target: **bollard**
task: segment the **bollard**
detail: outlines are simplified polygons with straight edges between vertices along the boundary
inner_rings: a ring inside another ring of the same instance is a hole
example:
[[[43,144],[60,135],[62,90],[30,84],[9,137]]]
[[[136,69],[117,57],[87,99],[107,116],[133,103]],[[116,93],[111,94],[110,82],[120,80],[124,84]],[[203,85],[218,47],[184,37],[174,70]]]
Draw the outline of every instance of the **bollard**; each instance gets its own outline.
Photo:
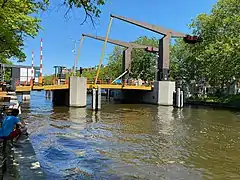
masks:
[[[97,110],[100,110],[101,108],[101,89],[102,88],[98,87],[98,91],[97,100]]]
[[[110,102],[110,89],[107,89],[107,97]]]
[[[92,109],[95,110],[96,108],[96,89],[92,89]]]
[[[180,107],[182,108],[184,104],[184,100],[183,95],[184,95],[182,90],[180,93]]]
[[[173,106],[176,107],[176,91],[174,91],[173,94]]]
[[[108,100],[108,88],[106,91],[106,100]]]
[[[176,97],[176,107],[179,108],[181,104],[181,103],[180,100],[181,102],[180,93],[180,88],[177,88]]]
[[[45,97],[48,99],[52,98],[51,97],[51,91],[46,91]]]

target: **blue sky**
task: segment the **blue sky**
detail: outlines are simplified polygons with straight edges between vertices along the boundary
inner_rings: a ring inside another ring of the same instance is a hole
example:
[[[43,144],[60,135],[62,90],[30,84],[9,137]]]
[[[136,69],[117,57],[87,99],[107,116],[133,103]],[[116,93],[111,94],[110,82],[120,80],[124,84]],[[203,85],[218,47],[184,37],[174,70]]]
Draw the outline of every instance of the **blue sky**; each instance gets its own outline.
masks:
[[[59,0],[53,0],[53,6],[46,12],[42,12],[39,16],[42,20],[41,25],[43,29],[35,39],[30,38],[26,39],[24,50],[27,56],[26,62],[20,64],[31,65],[31,52],[35,51],[35,65],[39,66],[40,48],[40,38],[43,37],[43,74],[50,74],[54,72],[53,67],[55,65],[63,65],[71,68],[73,65],[75,57],[72,51],[74,48],[74,40],[79,40],[82,33],[86,33],[105,37],[111,13],[114,14],[124,16],[133,19],[169,28],[179,32],[188,33],[190,32],[187,26],[191,21],[194,18],[201,13],[209,13],[212,7],[218,0],[150,0],[108,0],[107,4],[102,7],[102,13],[100,18],[96,20],[96,26],[94,29],[89,19],[84,25],[79,25],[84,18],[84,12],[80,9],[70,13],[68,19],[64,18],[65,8],[59,6]],[[128,42],[133,41],[140,36],[157,37],[161,38],[161,35],[152,32],[116,19],[114,19],[110,33],[108,38],[116,39]],[[99,63],[100,58],[103,45],[103,42],[87,38],[84,39],[78,64],[78,67],[88,67],[93,66]],[[114,46],[108,43],[105,56],[103,63],[107,64],[107,57],[111,52]],[[79,43],[77,45],[78,48]]]

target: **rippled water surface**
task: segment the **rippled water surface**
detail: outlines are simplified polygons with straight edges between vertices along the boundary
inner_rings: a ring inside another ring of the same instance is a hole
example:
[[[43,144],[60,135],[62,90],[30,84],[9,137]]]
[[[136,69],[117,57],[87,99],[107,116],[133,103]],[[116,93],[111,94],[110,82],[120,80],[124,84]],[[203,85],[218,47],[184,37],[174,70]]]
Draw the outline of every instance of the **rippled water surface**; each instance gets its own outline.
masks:
[[[104,103],[100,112],[95,113],[88,109],[84,109],[61,107],[53,107],[51,101],[44,98],[44,92],[34,92],[30,104],[23,104],[23,118],[28,124],[32,143],[41,165],[47,176],[47,179],[164,179],[240,179],[240,113],[218,110],[195,108],[185,108],[182,110],[177,110],[170,107],[159,107],[152,105],[135,105]]]

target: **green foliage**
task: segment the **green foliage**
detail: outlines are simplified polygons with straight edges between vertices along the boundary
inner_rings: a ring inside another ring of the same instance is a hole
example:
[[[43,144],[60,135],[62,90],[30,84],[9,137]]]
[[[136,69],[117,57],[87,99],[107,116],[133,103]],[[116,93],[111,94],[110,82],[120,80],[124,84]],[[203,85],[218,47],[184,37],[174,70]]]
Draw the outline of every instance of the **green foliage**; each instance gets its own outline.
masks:
[[[82,76],[87,78],[89,80],[93,80],[96,75],[96,71],[97,73],[96,69],[94,70],[88,71],[84,70]]]
[[[114,79],[119,76],[122,72],[122,56],[123,48],[116,46],[113,51],[109,56],[108,58],[108,62],[106,66],[101,68],[100,71],[99,75],[98,80],[102,80],[100,79],[106,80],[106,78]],[[89,71],[84,70],[82,76],[88,78],[88,80],[93,81],[95,78],[97,71],[97,67],[96,69]]]
[[[7,59],[13,58],[18,59],[19,62],[25,61],[26,56],[23,51],[24,43],[24,38],[29,37],[35,38],[41,28],[38,24],[42,21],[38,18],[33,16],[33,14],[37,14],[41,11],[45,11],[52,2],[49,0],[0,0],[0,59],[9,60]],[[67,9],[67,13],[70,9],[77,8],[83,8],[86,14],[84,22],[85,22],[87,17],[99,17],[101,12],[99,7],[105,3],[105,0],[64,0],[63,3]]]
[[[181,39],[177,39],[175,44],[171,46],[170,61],[170,76],[175,80],[185,79],[188,83],[192,80],[200,81],[204,73],[204,69],[202,65],[203,65],[201,60],[197,58],[198,50],[197,52],[196,46],[199,46],[197,45],[191,45],[187,44]]]
[[[53,81],[54,75],[47,75],[45,76],[44,77],[44,83],[47,85],[51,85]]]
[[[155,78],[156,67],[157,56],[152,53],[146,52],[145,50],[141,49],[134,49],[132,52],[132,63],[131,67],[132,75],[133,78],[140,78],[144,80],[154,80]],[[145,36],[143,37],[139,37],[134,43],[143,45],[147,45],[153,47],[158,47],[158,40],[155,38],[148,38]]]
[[[113,51],[109,56],[108,59],[108,63],[104,70],[103,71],[107,72],[107,75],[112,79],[114,79],[118,77],[122,72],[122,67],[123,51],[124,49],[122,47],[116,46]]]
[[[88,15],[89,16],[92,16],[99,17],[101,13],[100,6],[105,4],[106,0],[64,0],[64,5],[66,5],[69,9],[73,9],[74,7],[77,8],[82,8],[84,9],[86,14],[86,19]]]
[[[131,75],[134,78],[140,78],[146,80],[153,80],[155,75],[156,56],[153,54],[149,53],[142,49],[134,49],[133,48],[132,53]],[[102,69],[101,68],[101,72],[106,72],[107,76],[108,76],[112,79],[114,79],[119,76],[122,72],[122,67],[123,51],[124,49],[118,46],[116,46],[113,51],[109,56],[108,59],[108,63],[106,67]],[[133,43],[135,43],[144,45],[148,45],[154,47],[158,47],[158,40],[154,38],[140,37]]]
[[[4,71],[5,69],[4,74],[4,79],[5,81],[9,81],[11,78],[11,69],[9,68],[5,68]],[[12,65],[12,63],[13,62],[9,61],[3,57],[0,56],[0,63],[5,64]]]
[[[24,38],[28,36],[33,37],[37,35],[39,28],[40,28],[38,24],[41,21],[37,18],[30,16],[30,14],[39,12],[38,11],[44,6],[40,6],[40,3],[36,3],[31,0],[17,0],[13,1],[7,0],[0,0],[0,6],[1,4],[0,13],[0,56],[5,59],[10,59],[8,58],[14,57],[23,62],[26,57],[23,51],[24,42]]]
[[[4,57],[0,55],[0,63],[5,64],[12,65],[13,63],[12,62],[8,60]]]
[[[205,102],[212,102],[216,103],[231,104],[239,105],[240,103],[240,95],[238,94],[236,95],[230,95],[219,97],[214,96],[202,97],[194,96],[190,98],[188,98],[188,101]]]
[[[238,79],[240,78],[240,35],[239,31],[240,27],[240,0],[219,0],[213,8],[211,13],[209,15],[205,14],[201,14],[189,25],[193,30],[193,34],[201,36],[203,38],[203,42],[193,45],[188,45],[179,40],[172,48],[171,58],[173,70],[172,74],[176,77],[184,77],[188,80],[194,79],[198,81],[204,76],[211,86],[223,88],[223,86],[228,84],[232,79],[234,77]]]

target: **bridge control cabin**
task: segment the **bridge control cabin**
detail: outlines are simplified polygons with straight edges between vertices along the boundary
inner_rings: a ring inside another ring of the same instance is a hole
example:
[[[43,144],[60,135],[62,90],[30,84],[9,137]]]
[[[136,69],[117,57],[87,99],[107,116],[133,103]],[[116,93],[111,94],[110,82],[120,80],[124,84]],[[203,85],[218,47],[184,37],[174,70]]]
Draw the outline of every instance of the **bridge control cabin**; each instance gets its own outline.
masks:
[[[31,82],[32,76],[35,80],[35,83],[38,84],[38,81],[40,73],[40,67],[34,67],[33,74],[33,76],[32,73],[32,66],[16,65],[12,65],[4,64],[0,63],[0,82],[5,83],[6,81],[9,86],[9,90],[15,91],[17,85],[30,85],[30,80]],[[8,79],[7,77],[8,75]]]
[[[54,72],[55,81],[56,81],[55,83],[59,85],[61,84],[65,84],[66,82],[66,74],[69,73],[70,70],[68,69],[64,66],[54,66],[54,70],[55,74]]]

